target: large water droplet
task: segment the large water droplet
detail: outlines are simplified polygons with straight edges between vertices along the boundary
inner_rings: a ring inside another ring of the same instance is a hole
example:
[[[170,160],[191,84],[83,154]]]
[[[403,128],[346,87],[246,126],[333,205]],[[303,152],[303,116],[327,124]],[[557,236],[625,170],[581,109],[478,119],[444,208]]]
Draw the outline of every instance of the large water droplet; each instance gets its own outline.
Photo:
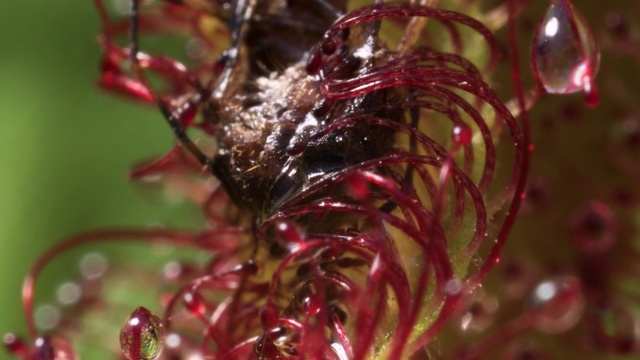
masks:
[[[536,31],[532,51],[532,66],[537,79],[548,93],[567,94],[584,90],[588,105],[596,105],[599,100],[594,78],[598,70],[600,53],[596,41],[585,20],[573,7],[568,0],[552,0],[551,5]]]
[[[130,315],[122,329],[120,335],[120,342],[122,350],[127,359],[134,360],[149,360],[155,358],[161,351],[164,343],[165,333],[164,327],[160,318],[152,313],[144,307],[139,307]]]

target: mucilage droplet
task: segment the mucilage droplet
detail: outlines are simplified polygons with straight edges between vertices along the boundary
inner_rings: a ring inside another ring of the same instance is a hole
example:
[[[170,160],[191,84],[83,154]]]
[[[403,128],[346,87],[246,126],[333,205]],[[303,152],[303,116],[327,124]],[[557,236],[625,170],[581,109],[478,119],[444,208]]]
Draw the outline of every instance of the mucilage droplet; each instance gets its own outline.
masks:
[[[468,144],[472,141],[473,133],[472,129],[468,125],[464,123],[459,124],[455,125],[452,131],[452,137],[455,144],[460,145],[464,145]]]
[[[537,29],[534,38],[532,52],[532,65],[535,76],[539,83],[548,93],[559,94],[567,94],[584,90],[588,105],[595,106],[600,101],[594,81],[599,65],[600,57],[599,47],[586,21],[573,7],[568,0],[552,0],[551,5]]]
[[[125,323],[120,334],[120,342],[122,350],[127,359],[134,360],[149,360],[155,358],[161,351],[164,343],[165,333],[164,327],[159,317],[155,315],[143,307],[138,307],[130,316]]]

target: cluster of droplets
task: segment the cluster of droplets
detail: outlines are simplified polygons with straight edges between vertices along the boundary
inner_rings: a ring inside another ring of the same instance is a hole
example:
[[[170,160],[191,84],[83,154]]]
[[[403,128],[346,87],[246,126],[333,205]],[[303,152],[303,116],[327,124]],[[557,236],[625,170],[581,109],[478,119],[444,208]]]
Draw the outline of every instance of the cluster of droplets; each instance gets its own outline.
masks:
[[[587,106],[596,104],[600,95],[592,90],[591,81],[599,66],[598,39],[609,64],[600,71],[606,80],[600,108],[589,113],[576,104],[572,97],[541,98],[531,111],[532,115],[550,119],[533,126],[536,146],[532,161],[541,165],[529,179],[525,193],[520,223],[506,248],[500,263],[481,288],[466,296],[446,330],[441,333],[441,341],[465,348],[457,351],[443,344],[441,352],[447,358],[473,359],[494,358],[508,359],[609,358],[613,359],[637,356],[640,349],[638,303],[636,297],[638,248],[637,222],[633,220],[638,210],[636,185],[638,162],[636,105],[628,97],[637,87],[622,69],[638,67],[638,25],[622,14],[625,5],[614,3],[595,7],[589,21],[598,31],[592,32],[577,8],[589,8],[588,4],[553,1],[539,26],[533,48],[533,67],[538,82],[546,92],[557,94],[585,91]],[[545,49],[558,39],[563,46],[554,53]],[[544,67],[556,62],[555,73]]]

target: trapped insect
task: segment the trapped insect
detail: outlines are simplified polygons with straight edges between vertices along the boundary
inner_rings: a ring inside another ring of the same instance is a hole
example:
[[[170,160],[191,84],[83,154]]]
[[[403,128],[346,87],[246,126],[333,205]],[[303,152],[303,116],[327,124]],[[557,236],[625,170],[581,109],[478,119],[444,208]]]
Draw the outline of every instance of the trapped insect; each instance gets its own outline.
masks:
[[[162,60],[147,54],[134,70],[138,80],[158,104],[179,138],[219,180],[233,202],[253,215],[254,237],[248,262],[254,272],[277,265],[268,289],[240,288],[232,297],[252,299],[242,305],[252,308],[242,317],[229,316],[228,322],[247,324],[241,328],[262,329],[254,333],[230,331],[226,340],[211,338],[219,355],[245,353],[249,344],[260,357],[295,356],[328,357],[341,352],[359,359],[381,345],[375,338],[396,328],[387,353],[394,359],[404,352],[413,327],[423,312],[422,300],[431,286],[434,305],[444,299],[447,307],[456,302],[459,294],[445,295],[446,284],[465,276],[466,270],[452,268],[447,242],[463,264],[470,262],[486,235],[487,213],[483,195],[498,208],[508,199],[523,176],[525,142],[515,120],[480,77],[481,71],[459,54],[437,51],[437,45],[416,46],[423,24],[409,21],[411,16],[431,18],[444,24],[441,30],[462,48],[457,22],[487,45],[490,56],[485,67],[490,73],[497,63],[498,51],[492,33],[477,20],[455,12],[408,4],[371,4],[347,13],[344,2],[240,2],[219,4],[209,12],[228,24],[231,46],[209,66],[215,71],[205,87],[192,75],[183,76],[181,96],[191,100],[174,111],[166,100],[154,95],[141,69],[161,69]],[[492,194],[486,192],[494,179],[495,151],[490,127],[478,112],[484,106],[493,108],[496,123],[507,125],[516,145],[513,171],[502,190]],[[181,117],[194,108],[202,112],[202,123],[216,139],[217,150],[211,159],[198,150],[182,131]],[[396,313],[397,322],[369,317],[357,304],[372,304],[373,308],[386,307],[390,299],[397,301],[388,311]],[[406,27],[405,34],[394,46],[379,37],[382,25]],[[121,59],[136,58],[137,48],[138,8],[133,2],[132,49],[118,52]],[[418,269],[408,269],[396,249],[409,246],[418,250]],[[107,21],[104,42],[106,61],[117,67]],[[196,294],[213,275],[209,274],[183,288],[187,294]],[[486,154],[479,159],[470,143],[472,132],[478,133]],[[461,227],[467,221],[476,221],[476,231],[456,240]],[[438,138],[430,126],[436,126],[465,136]],[[413,347],[428,343],[432,335],[427,331],[413,341]],[[455,91],[477,97],[475,107]],[[294,324],[315,324],[305,332]],[[355,347],[346,334],[355,330]],[[434,330],[441,321],[430,319]],[[246,274],[240,282],[253,283]],[[343,327],[348,316],[352,329]],[[365,330],[379,327],[380,334]],[[104,73],[117,81],[118,74]],[[382,269],[396,269],[382,276]],[[161,75],[179,77],[165,71]]]
[[[502,60],[494,30],[470,15],[479,5],[472,1],[452,1],[447,9],[435,6],[438,1],[398,3],[332,0],[288,1],[239,0],[235,1],[192,0],[143,3],[132,1],[130,18],[111,15],[101,1],[94,0],[104,26],[99,40],[103,51],[100,85],[105,89],[158,107],[179,140],[171,151],[159,159],[137,165],[130,174],[135,180],[162,174],[201,206],[208,222],[201,232],[169,230],[115,230],[82,234],[49,251],[35,266],[25,286],[25,309],[31,314],[35,278],[50,258],[71,247],[109,240],[133,239],[197,249],[211,255],[206,264],[177,264],[181,271],[164,273],[164,283],[171,291],[161,299],[162,310],[156,316],[140,304],[133,305],[120,335],[122,351],[128,359],[208,358],[325,359],[405,358],[418,355],[434,338],[468,293],[478,286],[496,262],[517,213],[527,176],[529,145],[524,94],[518,79],[514,79],[516,106],[506,106],[487,82]],[[183,60],[146,51],[145,43],[150,37],[180,36],[188,40],[193,58]],[[77,357],[70,342],[58,335],[49,335],[22,352],[40,356],[53,348],[57,359]],[[515,1],[501,15],[513,25],[516,19]],[[39,337],[31,316],[27,314],[30,336]],[[198,185],[211,175],[215,180],[209,189]],[[513,113],[523,115],[523,126],[516,123]],[[481,47],[482,56],[470,56]],[[209,139],[213,146],[198,146]]]

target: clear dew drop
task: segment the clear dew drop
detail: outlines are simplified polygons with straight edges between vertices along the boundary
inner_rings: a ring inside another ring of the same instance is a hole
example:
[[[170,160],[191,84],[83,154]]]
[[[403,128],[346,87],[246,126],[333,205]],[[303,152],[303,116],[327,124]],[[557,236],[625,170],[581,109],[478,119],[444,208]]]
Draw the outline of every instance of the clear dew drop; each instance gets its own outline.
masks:
[[[164,343],[165,335],[164,327],[160,318],[152,313],[144,307],[138,307],[130,316],[125,323],[120,333],[120,344],[123,352],[127,359],[134,360],[151,360],[158,356],[162,349]]]
[[[537,79],[548,93],[559,94],[567,94],[584,90],[588,105],[594,106],[600,101],[594,79],[599,66],[600,56],[599,48],[585,20],[567,0],[552,0],[551,5],[538,27],[534,38],[532,52],[532,66]]]

